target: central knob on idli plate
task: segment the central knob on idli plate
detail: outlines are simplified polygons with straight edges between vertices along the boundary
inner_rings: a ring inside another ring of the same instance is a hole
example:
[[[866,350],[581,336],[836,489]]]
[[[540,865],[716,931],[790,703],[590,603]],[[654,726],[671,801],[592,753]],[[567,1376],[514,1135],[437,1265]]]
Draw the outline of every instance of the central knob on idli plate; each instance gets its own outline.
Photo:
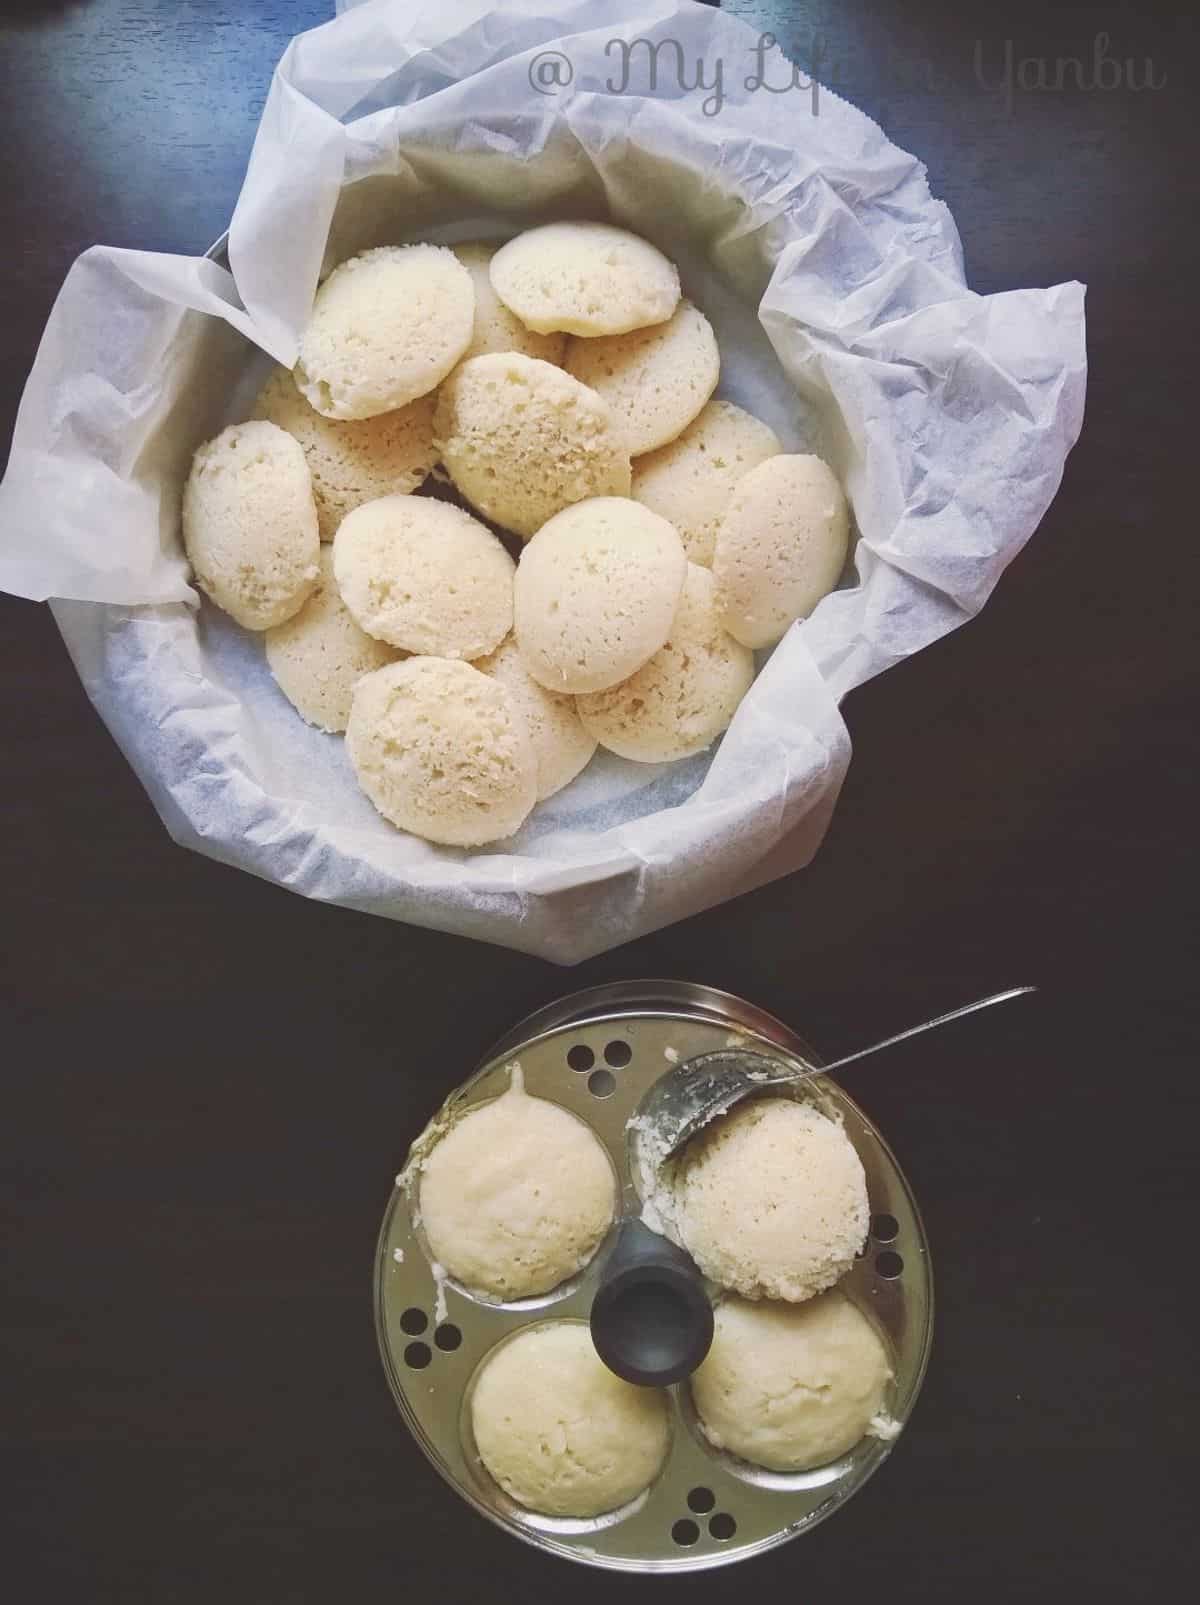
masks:
[[[689,1255],[637,1219],[625,1222],[592,1305],[590,1321],[593,1344],[600,1358],[617,1376],[639,1386],[666,1386],[688,1377],[706,1357],[713,1338],[714,1318],[704,1282]]]

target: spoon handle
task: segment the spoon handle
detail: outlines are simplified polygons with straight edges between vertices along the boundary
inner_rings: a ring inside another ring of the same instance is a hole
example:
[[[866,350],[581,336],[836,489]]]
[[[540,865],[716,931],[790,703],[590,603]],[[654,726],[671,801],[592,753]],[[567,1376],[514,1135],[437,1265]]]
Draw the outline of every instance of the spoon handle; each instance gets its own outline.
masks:
[[[813,1070],[807,1071],[795,1077],[795,1081],[803,1081],[815,1075],[827,1074],[884,1049],[975,1012],[1036,991],[1034,986],[1022,986],[985,997],[926,1021]]]

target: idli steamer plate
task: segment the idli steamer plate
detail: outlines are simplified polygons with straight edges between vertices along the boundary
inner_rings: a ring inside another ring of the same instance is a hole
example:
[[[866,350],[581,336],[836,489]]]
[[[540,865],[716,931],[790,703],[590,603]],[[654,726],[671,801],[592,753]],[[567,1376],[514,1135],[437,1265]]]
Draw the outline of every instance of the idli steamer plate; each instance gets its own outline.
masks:
[[[713,1567],[764,1552],[814,1527],[860,1487],[889,1454],[892,1443],[869,1437],[832,1465],[797,1474],[772,1473],[713,1449],[698,1430],[687,1382],[668,1389],[673,1440],[664,1470],[646,1493],[621,1510],[588,1520],[554,1519],[524,1510],[493,1483],[471,1444],[469,1403],[474,1376],[495,1344],[531,1325],[562,1319],[586,1320],[616,1235],[616,1224],[587,1269],[552,1293],[516,1302],[489,1302],[434,1274],[412,1200],[398,1183],[383,1220],[375,1266],[375,1319],[387,1377],[401,1413],[435,1469],[479,1512],[517,1538],[563,1557],[600,1567],[637,1572],[679,1572]],[[561,1104],[588,1124],[609,1153],[619,1185],[619,1216],[637,1215],[642,1205],[632,1177],[626,1124],[656,1079],[678,1062],[727,1046],[731,1038],[809,1067],[822,1062],[782,1023],[735,996],[684,982],[614,984],[573,994],[528,1017],[500,1040],[485,1062],[444,1104],[440,1117],[453,1116],[508,1089],[512,1062],[519,1062],[527,1092]],[[932,1334],[933,1296],[928,1244],[914,1198],[889,1148],[865,1114],[836,1084],[822,1077],[811,1083],[811,1094],[838,1111],[866,1169],[872,1230],[864,1253],[838,1285],[871,1316],[886,1338],[895,1375],[886,1406],[899,1424],[908,1420],[923,1378]]]

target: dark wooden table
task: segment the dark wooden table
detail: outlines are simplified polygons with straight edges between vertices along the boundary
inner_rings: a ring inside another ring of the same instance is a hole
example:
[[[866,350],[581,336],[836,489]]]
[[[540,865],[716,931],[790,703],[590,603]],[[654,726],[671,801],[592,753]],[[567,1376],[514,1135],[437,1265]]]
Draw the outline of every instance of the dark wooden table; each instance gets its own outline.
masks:
[[[524,957],[315,905],[175,848],[82,694],[45,609],[3,598],[4,962],[0,1556],[11,1597],[43,1602],[303,1602],[324,1600],[607,1597],[611,1579],[534,1555],[475,1517],[432,1475],[393,1410],[375,1352],[369,1288],[374,1235],[396,1162],[429,1110],[501,1028],[562,990],[620,976],[706,979],[776,1010],[830,1052],[1014,979],[1040,982],[1040,1000],[862,1071],[854,1083],[892,1140],[925,1206],[939,1273],[940,1325],[933,1367],[915,1419],[883,1474],[814,1535],[742,1570],[688,1581],[689,1600],[780,1586],[814,1599],[1139,1600],[1172,1587],[1194,1553],[1195,1303],[1196,1018],[1193,1012],[1197,537],[1193,494],[1200,225],[1195,205],[1197,33],[1158,1],[1132,8],[927,0],[819,7],[753,1],[733,7],[763,26],[821,33],[834,81],[920,156],[957,217],[977,290],[1086,280],[1092,372],[1087,420],[1058,501],[981,619],[848,699],[856,756],[829,840],[808,872],[568,973]],[[93,241],[196,253],[221,231],[232,208],[271,68],[289,35],[326,18],[326,0],[34,0],[0,5],[0,212],[7,242],[0,315],[0,433],[6,438],[42,323],[71,259]],[[1101,33],[1116,57],[1152,58],[1163,87],[1000,93],[1004,59],[1090,56]],[[626,1597],[685,1597],[682,1583],[625,1582]]]

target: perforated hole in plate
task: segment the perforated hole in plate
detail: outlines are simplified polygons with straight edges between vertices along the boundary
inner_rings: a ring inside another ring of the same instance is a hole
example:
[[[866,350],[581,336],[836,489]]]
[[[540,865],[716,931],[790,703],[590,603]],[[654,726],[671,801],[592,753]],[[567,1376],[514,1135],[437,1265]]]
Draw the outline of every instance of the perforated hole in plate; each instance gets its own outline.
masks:
[[[589,1092],[595,1097],[602,1099],[612,1096],[616,1087],[616,1080],[610,1071],[603,1069],[597,1069],[589,1076],[587,1084]]]
[[[427,1344],[422,1341],[415,1341],[408,1344],[404,1350],[404,1361],[410,1368],[418,1370],[423,1369],[429,1365],[432,1359],[432,1352]]]
[[[884,1251],[877,1256],[875,1262],[875,1268],[878,1274],[885,1279],[893,1280],[900,1276],[905,1266],[902,1257],[893,1251]]]
[[[698,1541],[701,1531],[695,1521],[685,1518],[675,1522],[671,1529],[671,1537],[679,1547],[690,1547]]]
[[[884,1213],[873,1216],[871,1227],[871,1233],[876,1241],[888,1243],[895,1240],[899,1232],[899,1226],[895,1217],[889,1214]]]
[[[695,1487],[689,1491],[687,1498],[688,1507],[694,1512],[703,1514],[712,1510],[716,1504],[715,1496],[711,1489],[704,1487]]]
[[[458,1349],[462,1342],[462,1331],[452,1323],[443,1323],[436,1328],[434,1335],[434,1342],[439,1349],[445,1352],[452,1352]]]
[[[402,1331],[409,1336],[420,1336],[425,1332],[428,1325],[428,1318],[425,1312],[419,1308],[414,1306],[404,1310],[400,1317],[399,1323]]]
[[[631,1062],[632,1056],[632,1049],[628,1042],[616,1038],[605,1045],[604,1052],[604,1057],[607,1064],[614,1068],[623,1068]]]
[[[710,1519],[708,1529],[711,1536],[720,1541],[727,1541],[735,1536],[737,1529],[736,1520],[728,1513],[719,1512]]]
[[[576,1043],[567,1051],[567,1062],[570,1069],[578,1073],[584,1073],[592,1069],[595,1063],[595,1056],[592,1050],[584,1044]]]

